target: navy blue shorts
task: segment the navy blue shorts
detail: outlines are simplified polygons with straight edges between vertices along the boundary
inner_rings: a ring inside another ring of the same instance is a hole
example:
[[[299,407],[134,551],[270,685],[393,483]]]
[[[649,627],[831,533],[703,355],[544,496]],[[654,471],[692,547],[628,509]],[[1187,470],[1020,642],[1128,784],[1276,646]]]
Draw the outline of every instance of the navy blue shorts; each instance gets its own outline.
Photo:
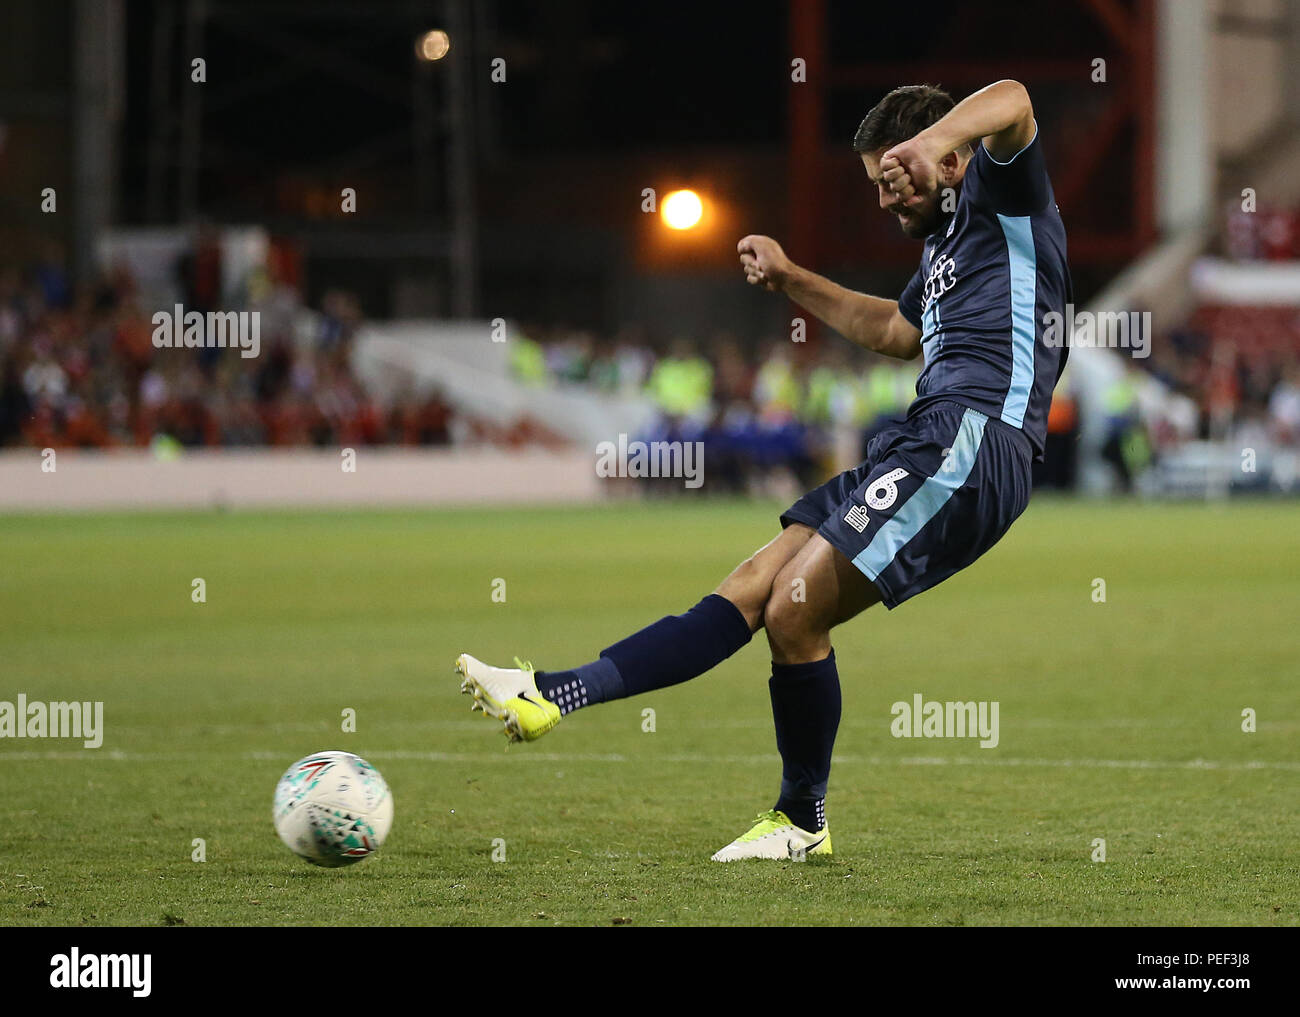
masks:
[[[869,442],[866,461],[805,495],[780,517],[783,527],[796,522],[813,528],[875,583],[886,606],[891,609],[965,568],[995,544],[1027,506],[1031,492],[1032,445],[1020,430],[955,402],[945,401],[933,404],[902,423],[885,428]]]

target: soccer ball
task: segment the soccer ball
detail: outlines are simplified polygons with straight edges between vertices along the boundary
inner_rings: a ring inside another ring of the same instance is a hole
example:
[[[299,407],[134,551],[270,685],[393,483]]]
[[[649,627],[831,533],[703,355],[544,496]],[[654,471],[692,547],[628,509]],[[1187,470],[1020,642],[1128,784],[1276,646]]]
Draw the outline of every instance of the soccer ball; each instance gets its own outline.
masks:
[[[359,862],[378,850],[393,825],[393,801],[388,786],[378,770],[357,755],[341,751],[326,751],[305,757],[291,766],[278,782],[273,799],[273,819],[278,835],[290,850],[312,864],[325,867],[341,867]]]

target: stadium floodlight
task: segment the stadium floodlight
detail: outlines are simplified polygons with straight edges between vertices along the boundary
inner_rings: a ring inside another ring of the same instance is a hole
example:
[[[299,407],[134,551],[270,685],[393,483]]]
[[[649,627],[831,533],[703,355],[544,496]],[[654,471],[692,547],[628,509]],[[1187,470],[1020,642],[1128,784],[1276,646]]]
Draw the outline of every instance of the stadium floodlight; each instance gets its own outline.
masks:
[[[417,56],[421,61],[432,62],[442,59],[450,50],[450,39],[448,33],[442,30],[432,30],[425,33],[417,40],[416,49]]]
[[[682,189],[670,193],[664,198],[661,209],[662,219],[665,225],[674,230],[687,230],[693,228],[700,222],[703,212],[703,204],[699,195],[692,190]]]

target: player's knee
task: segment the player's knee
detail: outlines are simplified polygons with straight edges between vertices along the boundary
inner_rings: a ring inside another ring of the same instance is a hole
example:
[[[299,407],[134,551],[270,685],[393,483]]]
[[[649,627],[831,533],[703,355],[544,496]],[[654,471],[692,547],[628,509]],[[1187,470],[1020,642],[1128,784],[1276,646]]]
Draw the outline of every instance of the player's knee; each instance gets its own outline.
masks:
[[[783,588],[778,581],[773,587],[764,607],[763,621],[770,638],[785,643],[801,641],[814,634],[816,627],[809,605],[796,597],[794,588]]]
[[[739,565],[717,588],[714,593],[731,601],[746,619],[753,631],[762,625],[764,608],[771,588],[771,578],[753,555]]]

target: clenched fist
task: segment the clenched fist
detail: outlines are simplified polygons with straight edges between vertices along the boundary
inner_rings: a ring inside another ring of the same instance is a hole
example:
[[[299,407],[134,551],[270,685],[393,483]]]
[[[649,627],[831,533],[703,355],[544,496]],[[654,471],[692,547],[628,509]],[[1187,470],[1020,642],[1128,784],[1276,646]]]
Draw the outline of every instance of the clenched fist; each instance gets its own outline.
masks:
[[[781,291],[790,275],[792,264],[778,243],[770,237],[759,235],[749,235],[739,241],[738,250],[747,281],[751,284],[762,285],[769,291]]]
[[[881,175],[892,192],[899,195],[904,205],[910,207],[918,205],[937,188],[939,175],[938,157],[919,136],[894,146],[882,154],[880,163]]]

